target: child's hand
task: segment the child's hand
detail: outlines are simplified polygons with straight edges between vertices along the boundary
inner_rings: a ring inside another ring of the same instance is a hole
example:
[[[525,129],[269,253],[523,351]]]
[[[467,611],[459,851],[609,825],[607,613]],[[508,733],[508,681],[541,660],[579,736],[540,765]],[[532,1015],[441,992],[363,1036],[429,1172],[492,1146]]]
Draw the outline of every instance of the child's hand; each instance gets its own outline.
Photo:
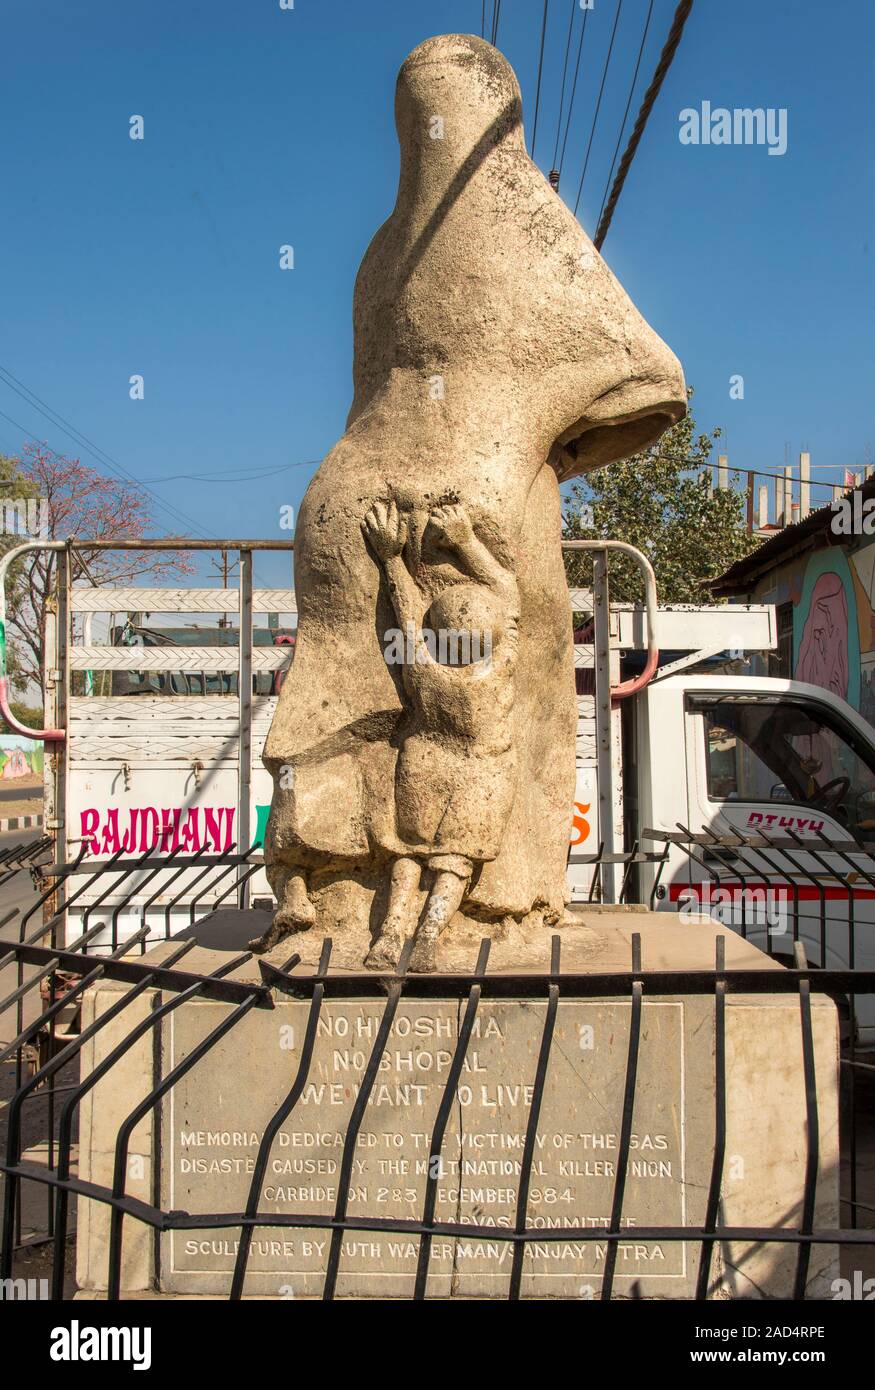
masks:
[[[377,502],[366,515],[362,523],[363,532],[380,561],[385,561],[400,554],[407,540],[407,522],[399,512],[395,501],[387,503]]]
[[[460,503],[445,503],[435,509],[430,518],[431,524],[435,530],[439,539],[449,546],[462,547],[474,538],[472,525],[465,507]]]

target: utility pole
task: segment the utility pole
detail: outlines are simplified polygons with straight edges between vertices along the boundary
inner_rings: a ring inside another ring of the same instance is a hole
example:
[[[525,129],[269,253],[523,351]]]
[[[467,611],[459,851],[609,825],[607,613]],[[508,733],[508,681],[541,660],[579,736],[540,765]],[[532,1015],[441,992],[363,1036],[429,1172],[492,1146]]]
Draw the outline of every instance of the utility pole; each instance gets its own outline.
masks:
[[[799,456],[800,476],[800,496],[799,519],[803,521],[810,511],[810,452],[802,451]]]
[[[227,590],[230,575],[239,569],[239,561],[230,562],[228,550],[222,550],[220,563],[213,559],[210,563],[216,572],[221,575],[222,585],[223,590]],[[232,625],[227,613],[223,613],[220,617],[218,623],[218,628],[228,628]]]

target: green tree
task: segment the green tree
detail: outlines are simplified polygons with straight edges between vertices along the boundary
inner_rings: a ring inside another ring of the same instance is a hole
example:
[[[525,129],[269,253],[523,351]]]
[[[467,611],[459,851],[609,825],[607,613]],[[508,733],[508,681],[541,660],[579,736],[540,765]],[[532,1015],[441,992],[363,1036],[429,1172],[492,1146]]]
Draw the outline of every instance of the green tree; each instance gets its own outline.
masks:
[[[571,485],[563,507],[565,539],[619,539],[638,547],[649,559],[656,573],[659,602],[699,604],[710,601],[706,583],[748,552],[758,543],[746,530],[744,495],[735,487],[711,489],[710,455],[720,429],[699,435],[691,412],[645,451],[596,472]],[[622,556],[611,555],[609,565],[611,599],[634,603],[643,600],[643,583],[637,565]],[[569,586],[589,587],[592,575],[592,560],[585,552],[564,551]],[[738,474],[732,474],[732,484],[738,483]]]
[[[10,700],[9,705],[11,712],[16,719],[34,729],[42,729],[44,722],[44,713],[42,708],[30,705],[18,700]],[[0,733],[5,732],[5,725],[0,724]]]

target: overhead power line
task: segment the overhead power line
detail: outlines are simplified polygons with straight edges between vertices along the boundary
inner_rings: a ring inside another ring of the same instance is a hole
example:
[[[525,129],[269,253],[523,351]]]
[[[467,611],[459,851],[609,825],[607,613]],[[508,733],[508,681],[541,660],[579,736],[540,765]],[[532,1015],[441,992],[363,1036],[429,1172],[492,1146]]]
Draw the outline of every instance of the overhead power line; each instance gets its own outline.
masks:
[[[576,0],[571,0],[568,32],[566,42],[561,88],[560,99],[552,164],[552,169],[556,174],[556,180],[558,184],[558,176],[557,161],[559,144],[561,133],[562,117],[564,109],[565,93],[567,73],[574,19],[576,11]]]
[[[564,165],[565,155],[575,98],[586,27],[590,11],[586,9],[584,13],[577,53],[574,76],[568,110],[560,160],[558,170],[559,177],[556,181],[557,190]]]
[[[497,46],[498,31],[499,27],[501,4],[501,0],[493,0],[493,13],[491,37],[491,42],[493,46]]]
[[[103,467],[107,467],[119,478],[146,493],[158,507],[170,516],[192,528],[194,534],[207,541],[219,539],[203,531],[191,517],[165,502],[144,483],[137,479],[126,469],[78,430],[38,397],[7,369],[0,366],[0,379],[55,427],[60,429],[80,448],[84,448]],[[30,431],[0,409],[0,416],[14,426],[24,438],[36,443],[41,443]],[[299,466],[305,466],[306,461],[277,467],[276,472]],[[253,579],[264,584],[258,572],[253,567]],[[247,475],[246,482],[263,475]],[[180,475],[193,477],[197,480],[197,475]]]
[[[299,460],[253,472],[245,471],[239,466],[202,473],[193,474],[183,473],[146,478],[141,480],[134,479],[132,484],[144,490],[151,484],[158,484],[183,480],[237,483],[247,483],[278,475],[293,469],[308,467],[318,467],[322,460]],[[0,410],[0,416],[15,427],[25,438],[37,443],[39,442],[29,430],[4,412]],[[211,537],[203,536],[206,540]],[[225,476],[233,474],[238,476]]]
[[[548,6],[549,0],[544,0],[537,79],[532,141],[532,150],[531,157],[534,162],[537,131],[544,51],[548,12]]]
[[[643,100],[632,134],[619,166],[611,193],[599,222],[594,241],[595,249],[600,250],[610,225],[615,208],[650,114],[679,45],[685,25],[693,6],[693,0],[681,0],[677,6],[670,30],[652,80]]]
[[[209,541],[217,538],[209,535],[188,515],[162,499],[109,454],[98,446],[33,392],[9,370],[0,365],[0,379],[24,401],[76,443],[78,448],[84,448],[102,467],[110,469],[117,477],[147,494],[158,508],[186,527],[190,527],[193,534]],[[0,415],[14,425],[25,437],[39,443],[33,435],[1,410]],[[253,578],[257,580],[259,576],[253,568]]]
[[[167,503],[138,480],[126,469],[33,392],[7,369],[0,365],[0,379],[32,408],[76,443],[78,448],[83,448],[104,467],[108,468],[124,481],[139,488],[150,496],[155,504],[176,521],[185,523],[204,539],[209,539],[193,519],[171,504]],[[33,438],[29,431],[23,431],[26,437]]]
[[[618,0],[617,8],[603,72],[582,172],[574,209],[575,216],[580,202],[594,136],[597,124],[600,108],[613,49],[619,20],[622,9],[623,0]]]
[[[206,473],[165,475],[142,480],[145,484],[163,483],[182,480],[225,482],[233,484],[249,482],[275,476],[293,469],[305,467],[318,467],[322,460],[300,460],[254,472],[243,472],[240,467]],[[234,477],[222,476],[233,473],[239,475]]]

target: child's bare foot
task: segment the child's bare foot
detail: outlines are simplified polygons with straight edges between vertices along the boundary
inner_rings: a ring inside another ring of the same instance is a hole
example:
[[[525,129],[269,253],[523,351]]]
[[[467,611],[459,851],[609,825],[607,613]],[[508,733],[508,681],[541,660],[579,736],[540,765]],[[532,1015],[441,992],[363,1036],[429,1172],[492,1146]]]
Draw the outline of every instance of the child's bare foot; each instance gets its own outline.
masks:
[[[308,896],[303,873],[296,871],[291,873],[280,887],[280,900],[278,909],[269,928],[262,936],[249,941],[250,949],[260,954],[273,949],[284,937],[307,930],[313,926],[316,920],[316,911]]]
[[[434,973],[436,969],[437,939],[437,934],[425,931],[421,929],[416,938],[410,960],[410,972],[415,973]]]
[[[315,920],[315,911],[310,903],[310,914],[302,920],[293,916],[285,911],[279,911],[275,916],[270,926],[264,934],[260,937],[250,940],[248,948],[257,953],[263,953],[272,949],[285,937],[307,930],[312,926]]]
[[[404,943],[400,936],[392,933],[383,932],[377,938],[372,945],[364,961],[365,968],[372,970],[385,970],[394,971],[397,967]]]

